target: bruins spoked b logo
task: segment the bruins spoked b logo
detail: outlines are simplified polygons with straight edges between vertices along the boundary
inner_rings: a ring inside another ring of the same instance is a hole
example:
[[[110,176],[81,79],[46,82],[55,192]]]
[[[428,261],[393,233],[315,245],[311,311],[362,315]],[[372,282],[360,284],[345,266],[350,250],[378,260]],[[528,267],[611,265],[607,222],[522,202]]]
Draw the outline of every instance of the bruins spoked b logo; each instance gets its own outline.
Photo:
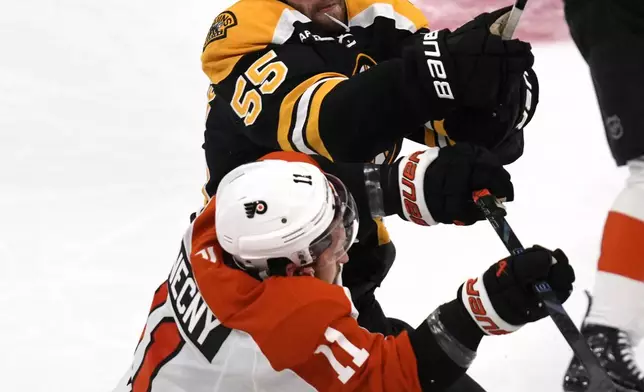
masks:
[[[216,17],[208,33],[206,40],[204,44],[204,48],[213,41],[220,39],[226,38],[227,34],[227,30],[237,25],[237,21],[236,16],[231,11],[225,11]]]
[[[244,205],[246,213],[246,216],[250,219],[254,218],[256,214],[260,215],[264,214],[267,210],[267,206],[266,202],[265,202],[261,200],[257,201],[246,203]]]

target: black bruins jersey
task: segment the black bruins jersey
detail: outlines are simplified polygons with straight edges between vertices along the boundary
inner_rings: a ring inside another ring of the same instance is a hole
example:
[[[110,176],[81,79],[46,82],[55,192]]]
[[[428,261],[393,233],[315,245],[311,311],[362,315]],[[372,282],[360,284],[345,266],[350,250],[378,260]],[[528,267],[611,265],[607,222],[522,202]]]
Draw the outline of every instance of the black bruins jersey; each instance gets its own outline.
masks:
[[[209,171],[209,180],[205,189],[207,196],[213,195],[221,178],[235,167],[273,151],[294,151],[320,155],[332,161],[388,163],[396,158],[403,138],[407,137],[431,146],[448,142],[438,122],[436,129],[443,135],[425,129],[407,113],[412,110],[402,91],[402,63],[400,59],[404,41],[414,33],[429,26],[422,12],[407,0],[347,0],[347,25],[342,33],[330,35],[297,10],[278,0],[241,0],[217,16],[207,36],[202,57],[202,68],[211,81],[204,147]]]

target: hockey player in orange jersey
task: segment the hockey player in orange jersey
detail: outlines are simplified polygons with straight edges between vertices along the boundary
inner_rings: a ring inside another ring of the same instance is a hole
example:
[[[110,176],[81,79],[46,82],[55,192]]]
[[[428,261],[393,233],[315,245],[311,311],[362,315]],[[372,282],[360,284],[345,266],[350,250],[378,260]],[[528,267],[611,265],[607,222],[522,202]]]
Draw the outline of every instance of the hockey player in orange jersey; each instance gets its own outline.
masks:
[[[633,392],[644,392],[644,371],[635,359],[634,348],[644,339],[644,110],[644,2],[625,0],[565,0],[565,14],[572,37],[589,67],[605,128],[607,140],[616,163],[629,168],[629,177],[624,188],[617,197],[606,219],[592,300],[581,329],[589,344],[620,391]],[[564,391],[569,392],[584,392],[588,390],[588,373],[577,359],[573,357],[564,379]]]
[[[223,178],[217,192],[188,228],[181,243],[181,248],[167,279],[156,291],[149,316],[131,367],[117,388],[117,392],[308,391],[443,391],[466,371],[476,356],[476,350],[483,336],[508,334],[547,315],[530,287],[534,281],[547,280],[562,302],[570,296],[575,274],[563,252],[534,246],[519,256],[510,256],[455,289],[456,298],[434,310],[418,327],[393,336],[371,333],[358,325],[348,290],[341,285],[341,272],[359,225],[354,198],[338,178],[322,172],[309,157],[304,156],[301,163],[270,159],[239,166]]]

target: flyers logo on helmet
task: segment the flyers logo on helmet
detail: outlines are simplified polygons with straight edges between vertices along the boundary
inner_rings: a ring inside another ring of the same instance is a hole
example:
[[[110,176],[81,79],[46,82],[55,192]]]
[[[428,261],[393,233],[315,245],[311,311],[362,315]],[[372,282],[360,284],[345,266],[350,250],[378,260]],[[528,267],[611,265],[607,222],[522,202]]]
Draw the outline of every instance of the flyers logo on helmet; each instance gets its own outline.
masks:
[[[251,219],[257,214],[261,215],[265,213],[267,210],[267,203],[261,200],[260,200],[252,202],[246,203],[244,205],[246,216],[250,219]]]
[[[204,48],[210,43],[216,40],[226,38],[228,29],[229,29],[237,25],[237,19],[233,12],[225,11],[216,17],[208,33],[206,40],[204,44]]]

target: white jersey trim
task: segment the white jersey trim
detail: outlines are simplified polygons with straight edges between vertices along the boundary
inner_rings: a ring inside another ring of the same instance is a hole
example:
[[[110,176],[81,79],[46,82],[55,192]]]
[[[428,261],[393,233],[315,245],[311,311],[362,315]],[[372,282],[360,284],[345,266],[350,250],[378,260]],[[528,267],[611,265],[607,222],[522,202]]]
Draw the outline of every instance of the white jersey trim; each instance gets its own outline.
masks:
[[[297,151],[312,155],[319,154],[319,152],[314,151],[307,146],[305,142],[306,138],[306,126],[309,113],[310,102],[318,86],[328,81],[337,80],[346,80],[346,77],[332,77],[330,78],[325,78],[320,80],[308,88],[301,97],[297,106],[297,112],[295,125],[293,130],[292,141]]]
[[[417,30],[415,24],[409,19],[403,15],[396,12],[392,4],[379,3],[375,3],[351,19],[349,22],[349,27],[367,27],[373,24],[377,17],[384,17],[395,21],[395,27],[399,30],[407,30],[414,34]]]
[[[282,14],[275,29],[272,41],[273,44],[281,45],[290,39],[293,34],[295,30],[294,23],[298,21],[304,23],[312,21],[303,14],[298,11],[290,9],[285,9]]]

